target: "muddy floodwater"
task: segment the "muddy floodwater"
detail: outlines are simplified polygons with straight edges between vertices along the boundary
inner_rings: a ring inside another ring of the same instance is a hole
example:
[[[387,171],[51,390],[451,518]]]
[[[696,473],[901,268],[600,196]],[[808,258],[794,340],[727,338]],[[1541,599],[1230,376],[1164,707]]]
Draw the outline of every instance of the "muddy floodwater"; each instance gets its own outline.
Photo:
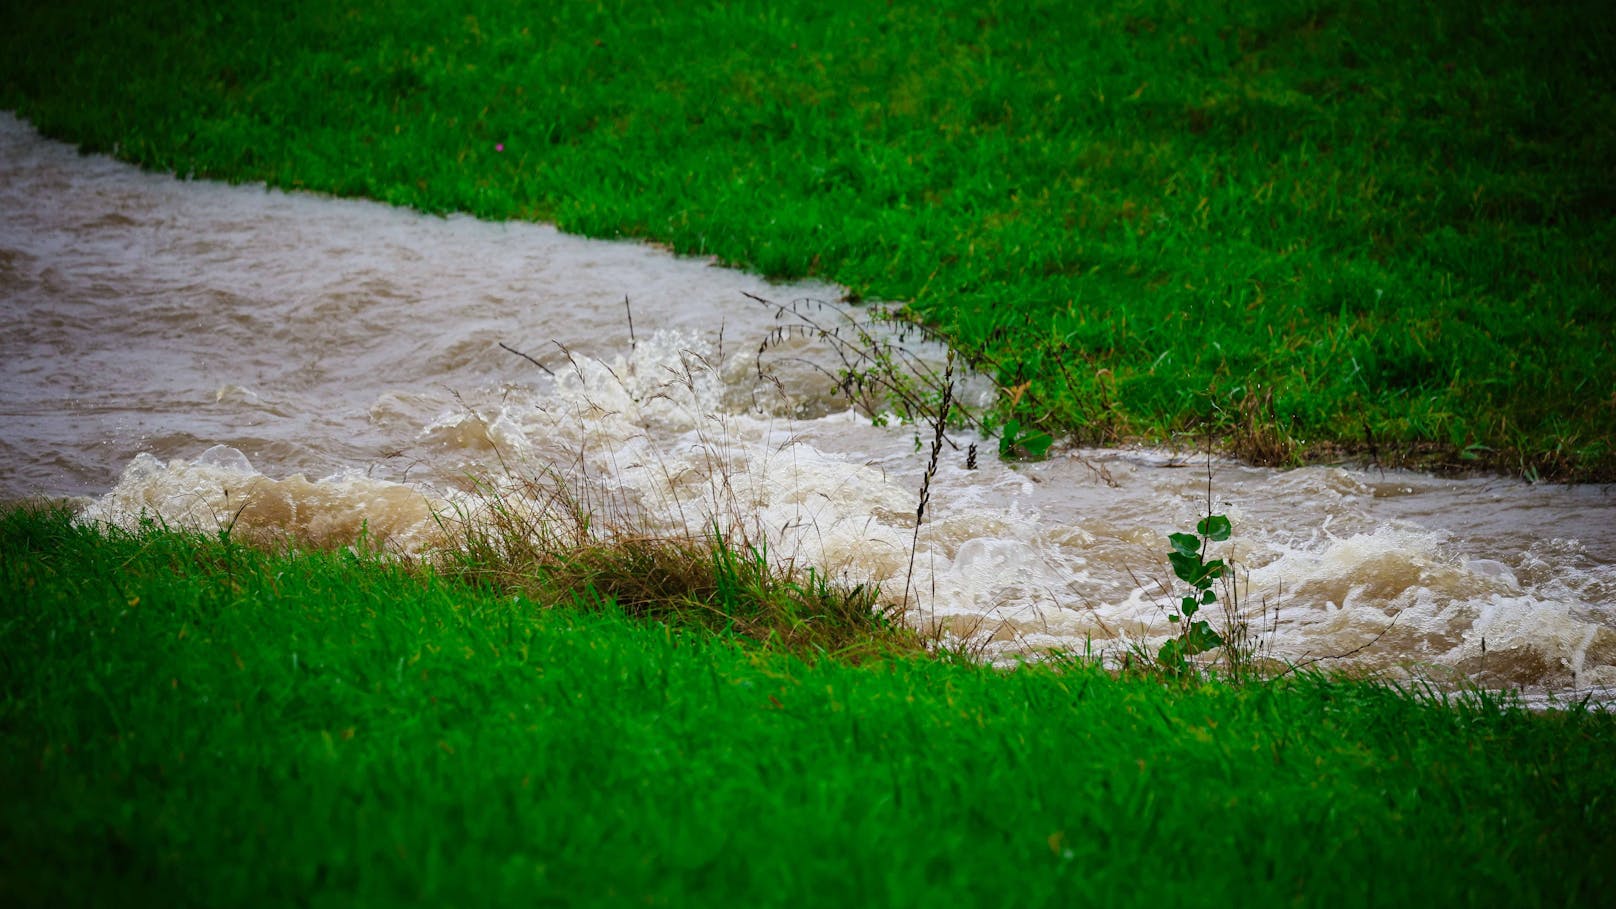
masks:
[[[478,521],[481,487],[538,509],[559,484],[597,513],[599,524],[667,534],[719,527],[767,546],[772,558],[816,566],[907,600],[910,621],[940,626],[1000,660],[1060,647],[1118,655],[1166,634],[1167,533],[1190,529],[1208,507],[1208,464],[1190,452],[1060,450],[1043,463],[1001,464],[994,443],[957,428],[942,451],[918,537],[914,519],[931,428],[870,419],[833,382],[862,331],[917,370],[943,370],[942,348],[862,321],[833,285],[781,285],[637,243],[579,239],[540,225],[430,217],[373,203],[157,176],[44,139],[9,114],[0,114],[0,499],[68,497],[91,519],[131,525],[145,515],[185,526],[349,544],[359,532],[407,553],[441,545],[442,516]],[[1227,553],[1241,563],[1244,601],[1263,647],[1279,658],[1479,682],[1562,698],[1616,690],[1616,495],[1608,487],[1531,485],[1500,477],[1454,478],[1336,466],[1276,471],[1212,462],[1211,505],[1234,522]],[[970,407],[987,403],[985,384],[956,375],[956,395]]]

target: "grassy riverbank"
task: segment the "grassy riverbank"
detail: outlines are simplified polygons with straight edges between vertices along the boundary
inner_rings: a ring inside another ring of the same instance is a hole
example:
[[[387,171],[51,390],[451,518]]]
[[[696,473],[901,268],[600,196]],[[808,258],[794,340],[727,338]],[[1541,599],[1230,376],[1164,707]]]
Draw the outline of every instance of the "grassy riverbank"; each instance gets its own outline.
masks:
[[[1387,463],[1485,465],[1557,478],[1616,477],[1616,307],[1611,306],[1616,197],[1616,35],[1603,3],[1223,3],[1163,0],[1085,4],[667,3],[357,2],[8,3],[0,14],[0,100],[51,134],[166,171],[371,197],[430,210],[549,220],[587,235],[645,237],[776,276],[821,275],[870,298],[901,300],[1015,392],[1014,417],[1090,441],[1165,440],[1210,422],[1248,458],[1281,462],[1353,450]]]
[[[0,518],[0,838],[0,894],[8,904],[328,904],[979,905],[1594,905],[1613,883],[1616,716],[1574,710],[1536,715],[1496,702],[1433,703],[1377,686],[1304,677],[1237,688],[1115,678],[1072,662],[1006,672],[893,647],[860,661],[810,659],[689,624],[637,621],[586,588],[553,591],[548,604],[346,553],[267,554],[213,538],[104,532],[72,526],[62,513],[13,511]]]

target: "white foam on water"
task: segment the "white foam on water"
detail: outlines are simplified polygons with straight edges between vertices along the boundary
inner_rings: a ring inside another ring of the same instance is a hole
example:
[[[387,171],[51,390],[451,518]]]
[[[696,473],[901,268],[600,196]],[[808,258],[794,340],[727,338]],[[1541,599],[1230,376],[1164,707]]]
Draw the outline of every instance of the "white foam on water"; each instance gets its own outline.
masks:
[[[298,473],[278,479],[262,475],[238,450],[220,445],[209,448],[194,460],[176,458],[165,462],[149,454],[138,454],[126,467],[117,485],[82,511],[81,519],[134,529],[149,522],[176,529],[231,534],[234,538],[265,542],[284,541],[336,548],[363,540],[403,552],[415,552],[441,542],[433,515],[447,504],[429,492],[407,484],[369,479],[353,471],[312,481]]]

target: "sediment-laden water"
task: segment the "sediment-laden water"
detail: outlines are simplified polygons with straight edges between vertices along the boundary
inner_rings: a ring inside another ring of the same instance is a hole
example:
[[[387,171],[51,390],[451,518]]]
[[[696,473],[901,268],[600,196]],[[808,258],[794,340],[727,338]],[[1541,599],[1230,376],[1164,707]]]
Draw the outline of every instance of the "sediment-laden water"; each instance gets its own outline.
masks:
[[[949,432],[918,537],[914,520],[932,432],[928,425],[876,425],[834,382],[862,347],[941,373],[942,349],[865,323],[831,285],[779,285],[639,244],[578,239],[544,226],[429,217],[372,203],[177,180],[45,141],[8,114],[0,121],[0,498],[75,496],[89,519],[131,524],[144,515],[180,525],[344,544],[361,534],[408,552],[438,545],[446,525],[479,520],[492,488],[514,509],[551,505],[559,487],[593,511],[599,526],[694,534],[713,526],[767,546],[771,555],[881,585],[921,625],[941,625],[999,659],[1058,647],[1117,655],[1166,634],[1167,533],[1190,529],[1209,506],[1205,459],[1160,451],[1066,451],[1038,464],[1005,465],[968,429]],[[1210,507],[1231,517],[1247,616],[1263,647],[1277,658],[1458,678],[1563,695],[1616,688],[1616,504],[1610,489],[1327,467],[1275,472],[1216,461],[1210,469]],[[983,404],[983,384],[955,376],[962,403]],[[976,469],[966,469],[970,442],[982,446]]]

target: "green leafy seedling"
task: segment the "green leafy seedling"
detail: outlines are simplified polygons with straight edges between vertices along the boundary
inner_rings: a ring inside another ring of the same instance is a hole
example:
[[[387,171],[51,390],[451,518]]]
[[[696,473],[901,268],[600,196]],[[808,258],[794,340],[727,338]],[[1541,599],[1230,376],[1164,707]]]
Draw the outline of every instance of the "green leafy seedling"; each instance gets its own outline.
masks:
[[[1189,658],[1222,646],[1225,642],[1206,620],[1194,618],[1200,609],[1218,600],[1212,584],[1227,573],[1228,567],[1223,559],[1205,560],[1206,545],[1210,542],[1227,540],[1232,532],[1231,522],[1224,515],[1209,515],[1198,522],[1195,533],[1174,533],[1168,536],[1171,547],[1168,557],[1176,576],[1190,585],[1192,590],[1181,597],[1178,610],[1167,617],[1179,630],[1176,636],[1163,644],[1157,655],[1162,666],[1175,674],[1184,675],[1192,670]]]

